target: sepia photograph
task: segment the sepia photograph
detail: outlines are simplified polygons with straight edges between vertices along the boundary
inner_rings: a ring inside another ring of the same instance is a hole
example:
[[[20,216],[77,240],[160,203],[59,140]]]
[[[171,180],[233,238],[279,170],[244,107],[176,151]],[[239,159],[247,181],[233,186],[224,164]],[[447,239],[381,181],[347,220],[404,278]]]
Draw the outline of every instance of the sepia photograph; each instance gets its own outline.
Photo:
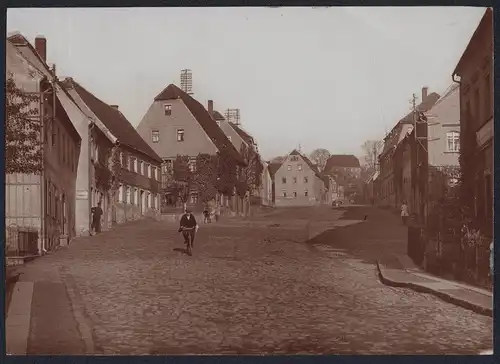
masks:
[[[7,8],[5,52],[5,331],[7,356],[325,355],[493,355],[494,206],[493,121],[494,100],[493,9],[484,7],[266,7]]]

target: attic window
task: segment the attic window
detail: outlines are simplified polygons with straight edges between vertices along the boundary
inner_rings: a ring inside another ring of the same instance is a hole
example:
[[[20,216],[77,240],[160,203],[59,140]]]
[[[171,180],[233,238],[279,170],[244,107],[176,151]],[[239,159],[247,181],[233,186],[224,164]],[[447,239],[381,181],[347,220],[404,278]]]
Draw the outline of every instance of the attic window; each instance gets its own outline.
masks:
[[[298,156],[291,156],[291,161],[298,161]]]
[[[177,129],[177,141],[179,142],[183,142],[184,140],[184,129]]]
[[[152,142],[155,143],[159,143],[160,139],[159,130],[153,130],[152,133]]]
[[[165,115],[170,116],[172,111],[171,109],[171,105],[170,104],[166,104],[165,103],[164,108]]]

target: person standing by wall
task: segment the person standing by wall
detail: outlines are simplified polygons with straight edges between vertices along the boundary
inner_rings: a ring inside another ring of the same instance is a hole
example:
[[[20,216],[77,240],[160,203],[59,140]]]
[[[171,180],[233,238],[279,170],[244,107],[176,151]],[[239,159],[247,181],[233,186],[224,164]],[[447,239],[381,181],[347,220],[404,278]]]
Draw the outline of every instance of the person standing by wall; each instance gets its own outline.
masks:
[[[99,201],[97,207],[93,207],[91,210],[92,214],[92,223],[91,230],[92,230],[97,234],[101,232],[101,218],[103,214],[103,211],[101,207],[101,201]]]

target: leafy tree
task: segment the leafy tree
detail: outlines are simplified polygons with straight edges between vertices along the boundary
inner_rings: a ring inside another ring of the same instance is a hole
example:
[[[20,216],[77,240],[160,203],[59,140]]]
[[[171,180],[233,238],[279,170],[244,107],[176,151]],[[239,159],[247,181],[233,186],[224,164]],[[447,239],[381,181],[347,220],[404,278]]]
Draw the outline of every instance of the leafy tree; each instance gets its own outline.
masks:
[[[327,149],[321,148],[317,148],[319,149],[315,149],[310,155],[309,158],[312,162],[316,164],[319,170],[319,171],[323,171],[329,158],[330,158],[331,154]]]
[[[196,173],[194,177],[194,183],[196,186],[200,197],[203,202],[206,203],[215,199],[216,198],[217,190],[216,186],[217,184],[217,172],[218,162],[216,156],[212,156],[208,154],[200,154],[196,157]]]
[[[193,182],[193,173],[190,169],[190,157],[186,155],[177,155],[177,156],[173,163],[173,172],[172,176],[176,189],[178,192],[178,196],[182,203],[186,205]]]
[[[226,153],[222,152],[217,152],[217,179],[216,188],[218,192],[226,196],[233,196],[234,190],[237,180],[237,164],[235,160],[231,156]]]
[[[250,197],[257,190],[261,187],[263,170],[264,168],[261,162],[258,154],[254,148],[246,146],[246,144],[242,144],[240,152],[247,164],[246,166],[241,168],[240,176],[239,181],[243,182],[244,186],[239,186],[239,189],[243,190],[244,189],[246,190],[243,196],[244,196],[247,190],[250,193]]]
[[[5,86],[5,109],[6,113],[5,126],[5,151],[6,155],[5,160],[6,165],[5,172],[8,174],[16,173],[31,174],[40,174],[43,168],[41,132],[42,124],[39,114],[39,96],[25,92],[16,85],[12,74],[9,74]]]

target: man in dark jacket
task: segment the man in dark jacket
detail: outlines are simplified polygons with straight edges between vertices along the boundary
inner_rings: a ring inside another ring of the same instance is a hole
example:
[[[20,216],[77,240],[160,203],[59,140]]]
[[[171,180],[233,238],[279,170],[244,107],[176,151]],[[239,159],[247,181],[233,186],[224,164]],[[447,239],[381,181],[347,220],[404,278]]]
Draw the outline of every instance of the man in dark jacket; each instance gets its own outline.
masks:
[[[101,207],[101,201],[99,201],[97,207],[93,207],[91,210],[92,214],[92,218],[91,229],[92,230],[97,234],[101,232],[101,218],[103,214],[103,211]]]
[[[180,220],[180,226],[179,231],[183,231],[182,232],[186,245],[188,242],[188,237],[191,236],[191,240],[193,247],[194,245],[194,241],[196,232],[198,229],[198,225],[194,216],[191,212],[190,210],[186,209],[184,214],[183,215]],[[188,229],[190,230],[183,230],[184,228]]]

